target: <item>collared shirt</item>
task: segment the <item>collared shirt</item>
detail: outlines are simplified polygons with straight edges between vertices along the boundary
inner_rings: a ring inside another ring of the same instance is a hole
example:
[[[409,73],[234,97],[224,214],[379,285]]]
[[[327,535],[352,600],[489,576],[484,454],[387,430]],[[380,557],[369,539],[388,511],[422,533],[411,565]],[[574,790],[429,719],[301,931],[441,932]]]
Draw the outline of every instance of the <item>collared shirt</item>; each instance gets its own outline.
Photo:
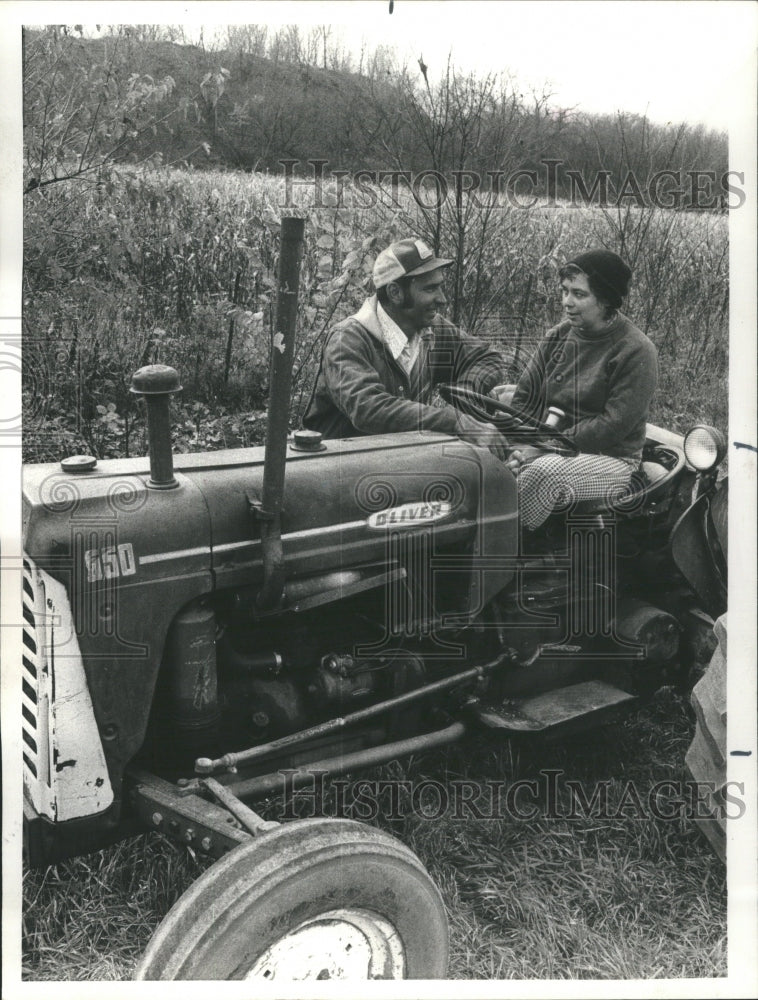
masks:
[[[400,363],[409,376],[418,357],[422,335],[428,332],[426,328],[409,339],[403,331],[387,313],[378,302],[376,312],[384,341],[394,359]]]

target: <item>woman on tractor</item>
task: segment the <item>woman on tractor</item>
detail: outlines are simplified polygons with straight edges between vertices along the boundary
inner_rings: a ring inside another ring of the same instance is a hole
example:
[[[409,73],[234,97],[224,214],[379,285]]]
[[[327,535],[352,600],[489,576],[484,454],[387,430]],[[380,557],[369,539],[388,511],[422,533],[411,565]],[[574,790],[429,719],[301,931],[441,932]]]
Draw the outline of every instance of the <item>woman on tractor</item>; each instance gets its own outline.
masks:
[[[609,503],[625,489],[641,461],[650,403],[657,381],[657,351],[650,339],[619,311],[628,289],[632,271],[616,253],[601,249],[582,253],[567,262],[559,271],[565,319],[545,335],[520,378],[511,401],[512,409],[544,420],[552,407],[554,415],[546,417],[549,424],[558,418],[557,429],[579,449],[576,455],[547,454],[541,449],[526,447],[514,453],[510,465],[517,467],[521,523],[529,530],[536,530],[559,504],[562,508],[575,500],[607,499]]]

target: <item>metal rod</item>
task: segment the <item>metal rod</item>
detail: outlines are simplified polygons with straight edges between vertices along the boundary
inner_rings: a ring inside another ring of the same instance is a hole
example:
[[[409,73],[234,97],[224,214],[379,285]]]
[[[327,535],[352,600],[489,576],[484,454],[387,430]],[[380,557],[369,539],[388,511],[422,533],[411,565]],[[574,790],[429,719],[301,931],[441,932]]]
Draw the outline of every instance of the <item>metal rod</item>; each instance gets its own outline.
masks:
[[[312,781],[313,772],[324,772],[328,775],[337,775],[354,769],[375,766],[417,752],[433,749],[460,740],[468,730],[464,722],[455,722],[446,728],[435,732],[375,747],[309,763],[306,770],[285,774],[277,772],[227,784],[226,788],[239,798],[253,798],[282,792],[287,786],[294,789]]]
[[[207,790],[239,820],[243,827],[255,836],[263,832],[276,828],[280,824],[274,821],[266,821],[246,805],[238,799],[236,795],[227,788],[212,778],[206,778],[201,783]]]
[[[425,697],[456,686],[466,681],[480,678],[507,662],[511,663],[511,655],[509,651],[489,663],[478,666],[359,710],[344,717],[335,718],[309,728],[236,753],[229,753],[218,759],[198,758],[195,763],[195,773],[208,774],[220,767],[233,767],[296,745],[307,740],[334,732],[346,726],[362,721]]]
[[[281,603],[285,577],[284,558],[281,537],[281,515],[284,487],[286,456],[297,312],[298,287],[304,235],[304,218],[282,218],[276,323],[271,352],[271,378],[265,449],[265,460],[260,514],[261,520],[261,536],[264,577],[257,603],[261,610],[273,610]]]

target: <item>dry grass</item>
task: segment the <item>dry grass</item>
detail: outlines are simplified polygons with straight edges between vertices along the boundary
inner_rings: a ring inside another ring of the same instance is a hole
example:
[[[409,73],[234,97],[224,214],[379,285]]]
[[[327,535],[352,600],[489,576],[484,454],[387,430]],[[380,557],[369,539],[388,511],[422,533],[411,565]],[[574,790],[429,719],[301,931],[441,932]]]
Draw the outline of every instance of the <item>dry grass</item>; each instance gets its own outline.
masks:
[[[444,894],[451,928],[450,979],[714,977],[726,975],[726,873],[689,821],[624,818],[535,820],[452,818],[428,820],[403,809],[403,819],[378,822],[417,851]],[[207,864],[154,833],[96,854],[56,865],[45,872],[29,872],[25,877],[24,977],[31,980],[128,979],[158,920]],[[372,771],[376,778],[504,780],[539,778],[540,768],[554,768],[583,783],[589,792],[598,780],[611,779],[609,801],[617,806],[625,780],[633,778],[643,796],[655,781],[682,778],[684,753],[692,730],[688,706],[680,696],[665,688],[644,708],[621,724],[561,743],[519,746],[479,736],[439,752],[426,754]],[[274,816],[281,804],[271,799],[262,810]]]

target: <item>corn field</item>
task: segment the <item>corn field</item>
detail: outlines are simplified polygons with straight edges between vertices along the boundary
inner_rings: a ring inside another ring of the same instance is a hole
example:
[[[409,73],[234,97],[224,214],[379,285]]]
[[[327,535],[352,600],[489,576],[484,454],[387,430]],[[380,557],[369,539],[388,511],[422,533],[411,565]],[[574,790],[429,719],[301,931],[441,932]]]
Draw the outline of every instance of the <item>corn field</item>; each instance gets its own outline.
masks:
[[[368,208],[346,184],[285,190],[284,179],[275,175],[124,168],[75,185],[58,185],[30,194],[25,201],[24,348],[25,461],[48,461],[83,450],[102,458],[145,453],[144,416],[128,390],[131,374],[145,363],[165,363],[178,368],[185,391],[174,407],[174,445],[181,452],[259,443],[262,438],[274,313],[280,219],[284,213],[306,216],[306,248],[302,271],[291,422],[296,426],[307,404],[325,334],[334,322],[353,312],[371,290],[370,275],[376,253],[393,240],[413,233],[439,245],[443,254],[458,257],[450,272],[450,312],[462,327],[501,348],[515,376],[541,334],[560,318],[557,269],[571,254],[599,245],[623,254],[634,271],[633,286],[625,311],[657,344],[662,374],[653,413],[654,421],[680,431],[697,419],[726,426],[728,311],[728,249],[726,216],[629,207],[620,209],[541,203],[527,209],[510,204],[448,203],[433,211],[408,192],[377,189]]]

